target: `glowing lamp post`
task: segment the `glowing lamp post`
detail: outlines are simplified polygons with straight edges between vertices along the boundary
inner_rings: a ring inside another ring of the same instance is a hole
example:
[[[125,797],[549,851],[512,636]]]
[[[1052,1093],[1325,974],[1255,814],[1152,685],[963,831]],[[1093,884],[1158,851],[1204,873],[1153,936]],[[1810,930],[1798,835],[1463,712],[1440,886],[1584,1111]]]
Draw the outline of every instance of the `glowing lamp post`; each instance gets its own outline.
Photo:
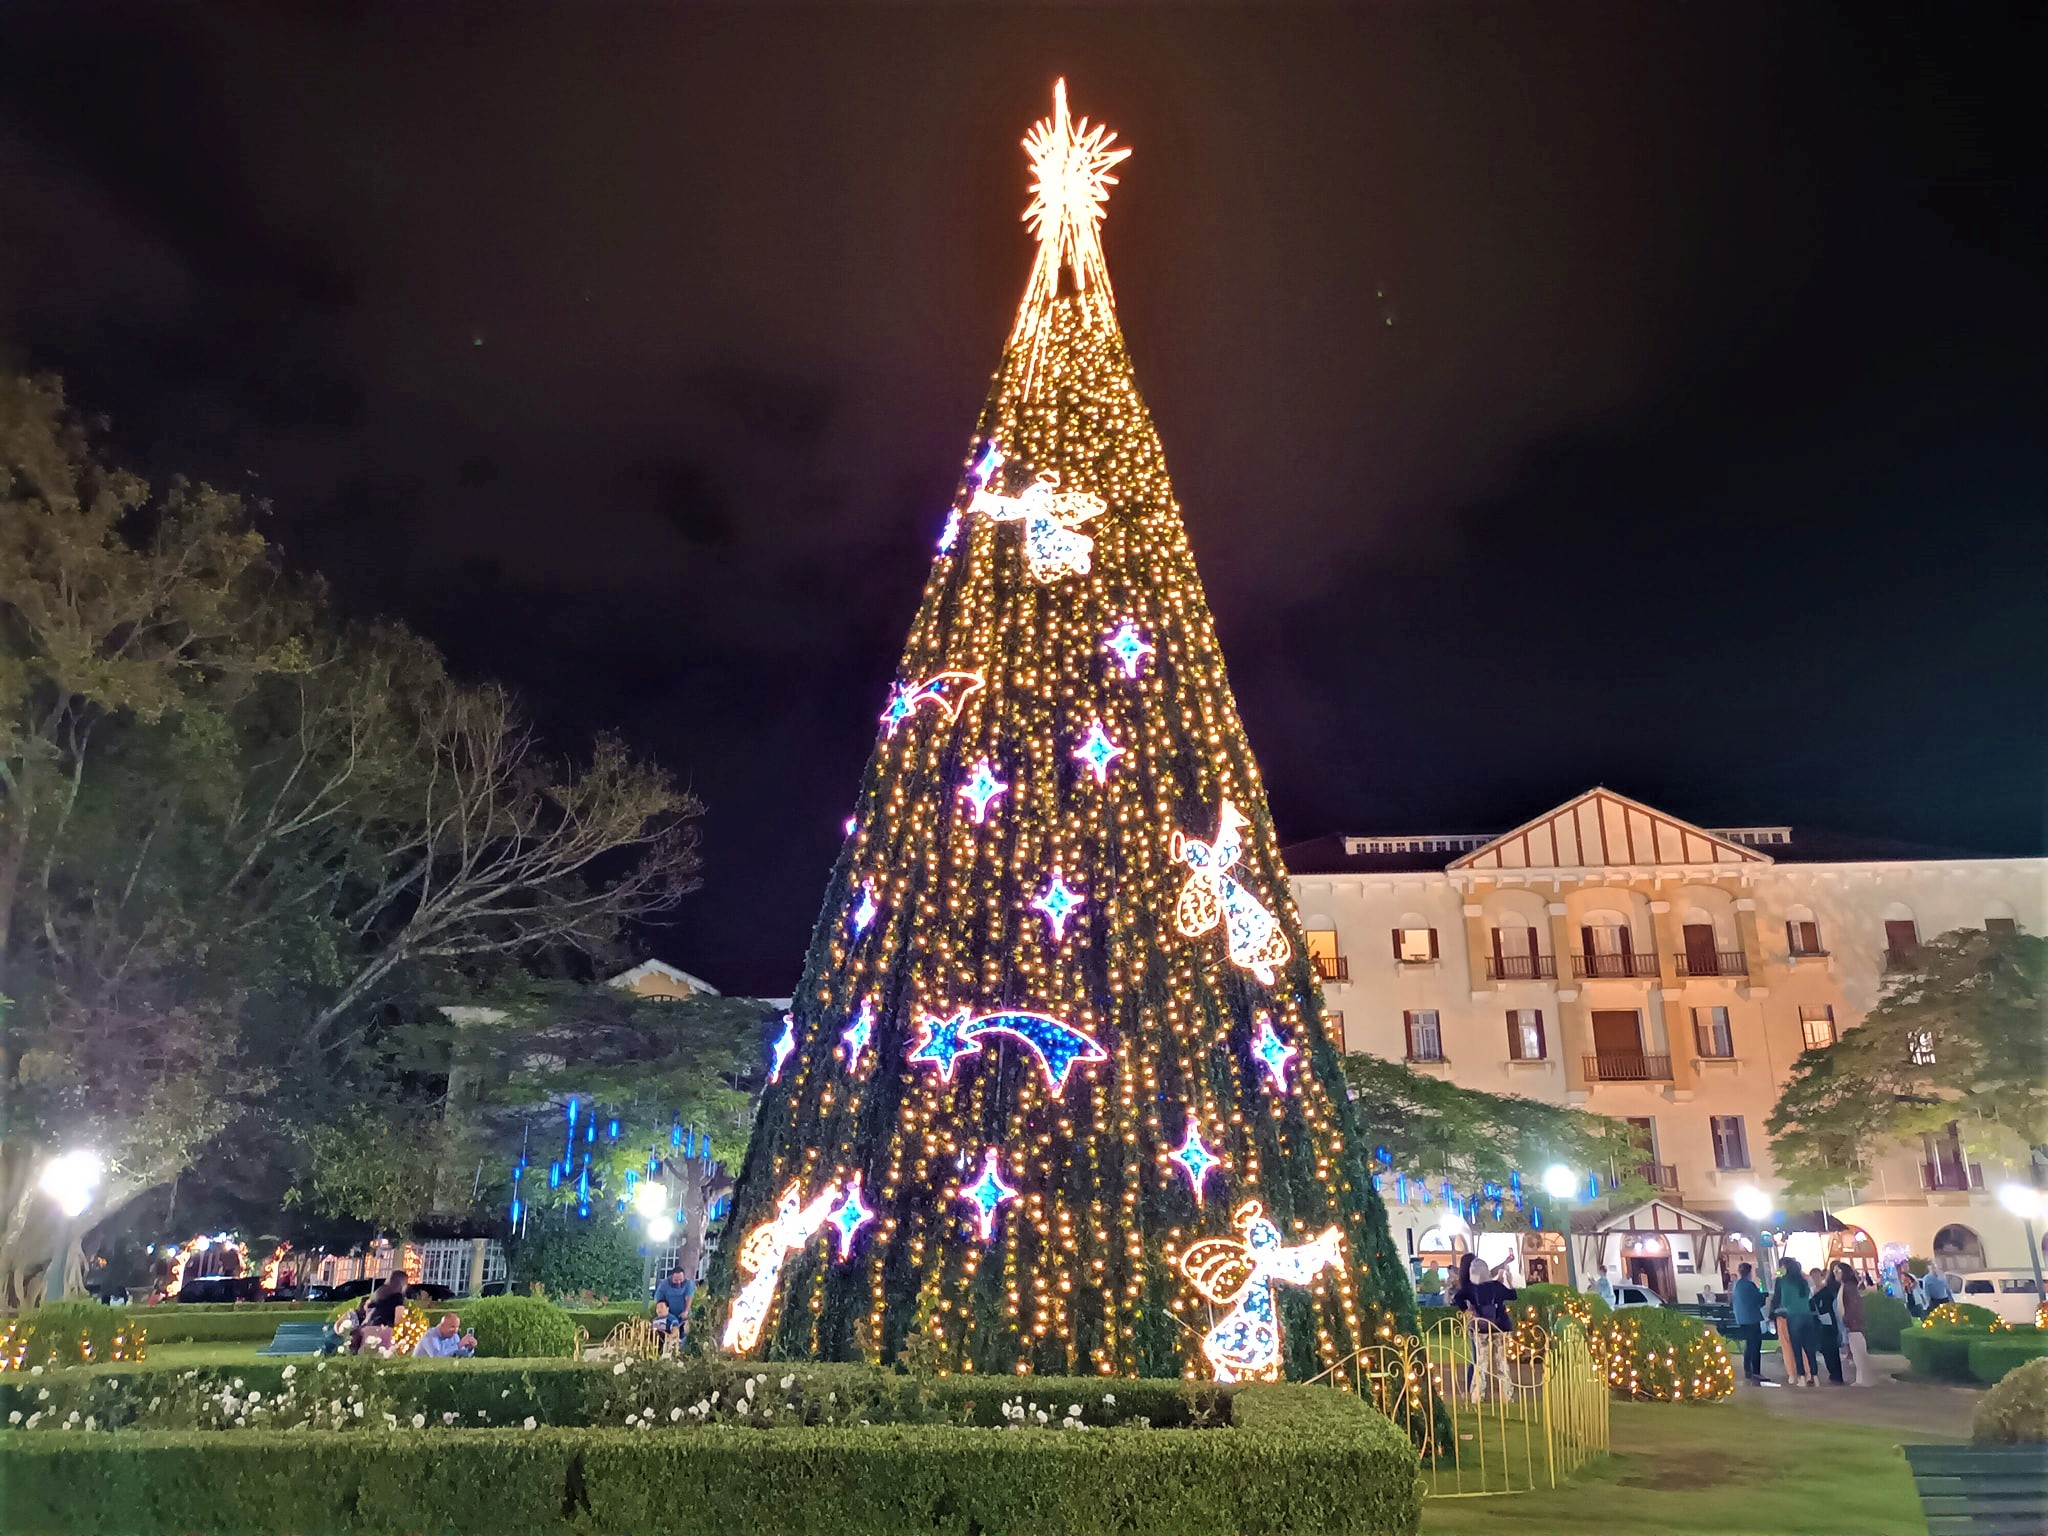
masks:
[[[85,1212],[98,1188],[104,1171],[102,1160],[97,1153],[82,1149],[59,1155],[44,1167],[38,1181],[38,1188],[52,1199],[64,1219],[59,1225],[50,1266],[45,1278],[45,1303],[61,1300],[64,1293],[65,1272],[68,1262],[70,1223]]]
[[[2037,1237],[2035,1223],[2043,1215],[2044,1201],[2042,1191],[2030,1185],[2010,1181],[1999,1188],[1999,1201],[2004,1208],[2021,1219],[2026,1236],[2038,1304],[2044,1298],[2040,1243]]]
[[[1753,1185],[1745,1185],[1735,1191],[1733,1198],[1738,1212],[1758,1225],[1760,1272],[1765,1288],[1769,1289],[1769,1277],[1774,1273],[1773,1238],[1768,1222],[1775,1209],[1772,1198]]]
[[[1548,1196],[1564,1207],[1563,1237],[1566,1250],[1568,1288],[1574,1292],[1578,1290],[1574,1241],[1571,1218],[1572,1199],[1579,1186],[1579,1177],[1574,1170],[1562,1163],[1552,1165],[1542,1174],[1542,1186]]]

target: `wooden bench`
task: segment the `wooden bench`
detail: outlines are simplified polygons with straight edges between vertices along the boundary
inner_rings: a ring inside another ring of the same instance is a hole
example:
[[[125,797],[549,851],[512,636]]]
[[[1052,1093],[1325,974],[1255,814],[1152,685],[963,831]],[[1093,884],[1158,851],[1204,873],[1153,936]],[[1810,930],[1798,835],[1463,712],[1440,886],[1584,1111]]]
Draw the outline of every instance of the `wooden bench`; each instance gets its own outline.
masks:
[[[2039,1536],[2048,1529],[2048,1458],[2040,1445],[1904,1445],[1931,1536]]]
[[[280,1322],[271,1343],[256,1352],[261,1355],[326,1354],[337,1347],[338,1339],[329,1323],[318,1321]]]

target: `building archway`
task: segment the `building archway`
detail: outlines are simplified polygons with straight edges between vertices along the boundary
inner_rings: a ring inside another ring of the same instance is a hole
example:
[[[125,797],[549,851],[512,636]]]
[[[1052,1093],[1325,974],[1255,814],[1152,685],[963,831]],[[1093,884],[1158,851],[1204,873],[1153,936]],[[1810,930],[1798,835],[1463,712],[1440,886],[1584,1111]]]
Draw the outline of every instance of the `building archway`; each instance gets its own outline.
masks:
[[[1972,1228],[1961,1224],[1949,1224],[1938,1230],[1933,1237],[1933,1256],[1936,1267],[1946,1273],[1968,1273],[1987,1268],[1988,1264],[1981,1238]]]

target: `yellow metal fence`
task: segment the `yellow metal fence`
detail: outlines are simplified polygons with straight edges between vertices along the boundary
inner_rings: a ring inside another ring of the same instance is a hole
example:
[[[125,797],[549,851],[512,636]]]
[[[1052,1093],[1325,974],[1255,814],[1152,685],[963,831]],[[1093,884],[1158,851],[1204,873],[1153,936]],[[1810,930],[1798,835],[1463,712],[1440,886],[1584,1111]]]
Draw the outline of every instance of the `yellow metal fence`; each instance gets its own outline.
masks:
[[[1499,1495],[1555,1487],[1609,1447],[1609,1399],[1605,1369],[1584,1329],[1572,1321],[1550,1330],[1529,1321],[1510,1334],[1475,1335],[1452,1330],[1420,1338],[1396,1338],[1361,1350],[1329,1374],[1349,1378],[1352,1388],[1413,1435],[1423,1456],[1430,1495],[1441,1497]]]

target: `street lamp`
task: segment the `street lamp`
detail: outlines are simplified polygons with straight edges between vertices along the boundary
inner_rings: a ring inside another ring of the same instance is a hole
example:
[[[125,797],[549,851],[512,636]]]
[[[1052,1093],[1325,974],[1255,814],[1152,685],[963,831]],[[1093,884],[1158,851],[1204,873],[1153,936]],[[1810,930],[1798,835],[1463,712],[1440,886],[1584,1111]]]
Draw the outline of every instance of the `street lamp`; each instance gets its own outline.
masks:
[[[636,1212],[644,1217],[651,1218],[667,1208],[668,1197],[664,1186],[660,1182],[642,1181],[634,1189],[633,1202]]]
[[[645,1217],[644,1228],[649,1243],[657,1247],[665,1245],[674,1235],[675,1225],[674,1219],[664,1212],[659,1212]]]
[[[1571,1200],[1579,1186],[1579,1177],[1574,1170],[1559,1162],[1548,1167],[1542,1175],[1542,1186],[1546,1193],[1564,1207],[1563,1237],[1566,1250],[1568,1288],[1574,1292],[1578,1290],[1574,1243],[1571,1225]]]
[[[2010,1181],[1999,1188],[1999,1199],[2004,1208],[2022,1220],[2026,1237],[2038,1306],[2044,1299],[2041,1248],[2035,1232],[2035,1222],[2042,1217],[2044,1204],[2042,1191],[2030,1185]]]
[[[1744,1185],[1735,1191],[1733,1198],[1739,1214],[1758,1224],[1759,1250],[1759,1261],[1766,1286],[1773,1271],[1771,1258],[1772,1238],[1767,1223],[1775,1208],[1772,1199],[1754,1185]]]
[[[55,1203],[64,1220],[59,1223],[50,1266],[45,1278],[45,1303],[62,1300],[69,1255],[69,1223],[84,1213],[99,1186],[105,1168],[100,1156],[91,1150],[81,1149],[59,1155],[45,1166],[38,1180],[38,1188]]]

